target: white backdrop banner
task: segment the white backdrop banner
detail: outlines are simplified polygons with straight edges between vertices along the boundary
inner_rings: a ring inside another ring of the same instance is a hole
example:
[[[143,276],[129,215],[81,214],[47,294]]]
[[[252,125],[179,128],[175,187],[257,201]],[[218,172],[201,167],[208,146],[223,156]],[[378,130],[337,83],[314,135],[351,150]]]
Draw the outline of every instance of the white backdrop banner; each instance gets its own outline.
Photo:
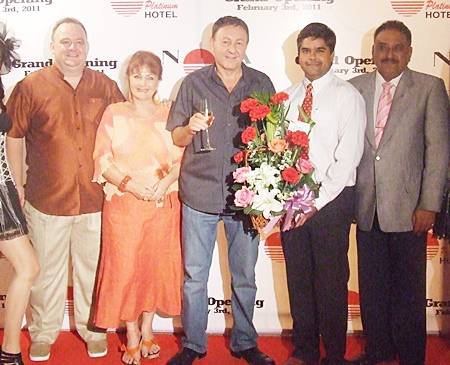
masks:
[[[324,22],[336,32],[337,40],[333,70],[340,78],[347,79],[374,69],[371,52],[374,31],[382,22],[392,19],[402,20],[411,30],[413,35],[413,55],[409,65],[412,69],[441,77],[450,89],[450,1],[368,0],[170,0],[160,1],[138,0],[0,0],[0,20],[6,23],[12,34],[23,42],[19,52],[22,62],[3,78],[8,96],[16,83],[28,74],[53,62],[49,45],[52,28],[56,21],[67,16],[78,18],[86,27],[90,46],[87,63],[90,68],[103,72],[116,81],[124,93],[128,96],[125,75],[126,60],[137,50],[149,50],[161,57],[163,64],[163,80],[158,91],[162,96],[173,99],[184,76],[189,72],[212,62],[209,44],[212,25],[220,16],[233,15],[245,20],[250,30],[250,40],[245,60],[248,65],[269,74],[278,92],[303,79],[303,74],[294,61],[296,54],[296,36],[303,27],[311,22]],[[284,262],[278,232],[273,231],[268,237],[261,237],[259,261],[256,268],[258,290],[255,305],[255,324],[260,333],[278,333],[291,328]],[[449,245],[430,238],[428,246],[427,310],[428,316],[428,331],[432,333],[446,331],[450,323],[450,250]],[[227,266],[225,237],[222,229],[219,234],[209,281],[209,332],[222,332],[231,326],[230,281]],[[361,330],[357,277],[356,246],[352,227],[349,255],[351,274],[349,285],[349,331]],[[3,316],[5,294],[12,273],[4,257],[0,262],[0,324]],[[155,318],[155,331],[171,331],[180,325],[179,319],[161,317]],[[64,327],[70,328],[73,309],[70,285]]]

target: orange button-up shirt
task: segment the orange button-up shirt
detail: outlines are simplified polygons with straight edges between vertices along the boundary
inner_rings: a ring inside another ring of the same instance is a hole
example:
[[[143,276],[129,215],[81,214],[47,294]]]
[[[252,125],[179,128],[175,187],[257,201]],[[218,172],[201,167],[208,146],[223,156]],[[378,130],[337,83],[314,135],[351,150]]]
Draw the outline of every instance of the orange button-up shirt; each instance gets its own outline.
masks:
[[[93,153],[97,128],[106,107],[110,104],[125,100],[116,83],[100,72],[85,68],[76,90],[64,80],[64,76],[54,64],[29,75],[16,85],[7,103],[7,110],[13,122],[13,126],[8,136],[15,138],[25,137],[26,145],[27,181],[25,187],[25,198],[35,208],[45,214],[61,216],[71,216],[101,211],[103,197],[102,188],[99,184],[92,182],[94,168]]]

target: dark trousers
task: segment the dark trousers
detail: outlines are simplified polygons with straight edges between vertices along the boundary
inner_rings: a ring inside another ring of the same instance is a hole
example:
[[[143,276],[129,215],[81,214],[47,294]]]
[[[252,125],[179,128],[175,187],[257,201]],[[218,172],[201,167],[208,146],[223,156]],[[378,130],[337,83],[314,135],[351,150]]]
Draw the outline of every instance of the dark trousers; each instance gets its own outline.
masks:
[[[373,362],[392,360],[398,358],[401,365],[424,365],[425,359],[426,337],[426,247],[427,233],[417,236],[410,232],[402,232],[386,233],[381,230],[376,218],[372,229],[368,232],[357,229],[358,264],[360,299],[363,328],[367,342],[366,347],[366,353]]]
[[[347,255],[349,243],[349,231],[353,216],[354,200],[354,190],[351,186],[343,190],[339,196],[319,211],[301,227],[290,230],[281,234],[286,264],[287,278],[293,327],[292,341],[295,347],[292,356],[314,364],[318,362],[320,357],[319,344],[321,334],[326,353],[326,357],[321,362],[325,364],[339,365],[343,363],[346,347],[347,318],[348,308],[348,291],[347,284],[349,277],[349,268]]]

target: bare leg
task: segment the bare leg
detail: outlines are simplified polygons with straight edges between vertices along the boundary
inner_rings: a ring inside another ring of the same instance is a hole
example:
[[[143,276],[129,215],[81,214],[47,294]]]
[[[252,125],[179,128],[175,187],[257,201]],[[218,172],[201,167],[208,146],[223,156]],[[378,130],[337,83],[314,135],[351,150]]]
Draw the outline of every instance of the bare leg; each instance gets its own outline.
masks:
[[[126,347],[127,351],[124,352],[122,359],[123,362],[127,364],[139,364],[141,356],[139,349],[141,333],[140,333],[138,325],[138,321],[133,322],[126,322],[127,335],[127,343]]]
[[[141,347],[141,353],[143,358],[157,354],[160,350],[160,347],[156,343],[149,346],[145,345],[144,341],[149,341],[154,339],[154,335],[152,325],[153,319],[156,312],[143,312],[142,317],[142,327],[141,327],[143,343]]]
[[[39,272],[39,264],[33,248],[30,243],[27,236],[25,235],[6,241],[0,241],[0,250],[11,263],[15,271],[14,275],[8,289],[5,305],[5,323],[2,350],[9,353],[20,353],[20,338],[21,326],[28,302],[31,287]]]

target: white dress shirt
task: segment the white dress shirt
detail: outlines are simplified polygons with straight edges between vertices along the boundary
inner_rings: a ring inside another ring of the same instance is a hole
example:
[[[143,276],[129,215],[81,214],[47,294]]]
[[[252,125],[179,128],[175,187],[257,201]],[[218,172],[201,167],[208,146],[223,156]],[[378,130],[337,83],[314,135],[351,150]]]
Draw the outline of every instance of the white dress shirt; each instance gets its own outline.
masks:
[[[311,162],[315,169],[313,176],[316,182],[321,184],[318,197],[313,205],[319,210],[338,196],[346,186],[355,186],[356,178],[356,169],[360,161],[363,151],[364,136],[366,124],[365,102],[357,90],[349,83],[335,76],[331,68],[328,73],[313,82],[313,104],[311,118],[316,123],[310,134],[310,148],[309,155]],[[306,86],[311,82],[307,79],[288,88],[285,92],[289,94],[290,109],[287,117],[290,122],[289,130],[308,130],[308,124],[298,121],[298,107],[302,104],[306,91]]]

